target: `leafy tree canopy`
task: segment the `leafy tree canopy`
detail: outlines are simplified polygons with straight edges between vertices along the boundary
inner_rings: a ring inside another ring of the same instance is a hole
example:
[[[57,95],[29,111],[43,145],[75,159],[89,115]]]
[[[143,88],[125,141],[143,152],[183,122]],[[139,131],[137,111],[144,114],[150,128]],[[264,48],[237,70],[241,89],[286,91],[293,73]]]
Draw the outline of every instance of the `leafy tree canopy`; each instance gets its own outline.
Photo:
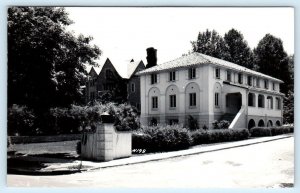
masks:
[[[234,29],[230,29],[224,36],[224,39],[228,49],[229,55],[230,56],[226,59],[229,61],[240,65],[250,69],[253,69],[254,65],[253,54],[251,48],[249,47],[247,42],[245,41],[242,33]]]
[[[212,56],[217,58],[224,59],[226,60],[229,56],[228,49],[224,40],[223,37],[218,34],[215,30],[211,31],[209,31],[208,29],[204,32],[199,32],[197,40],[190,43],[192,43],[193,51]]]
[[[270,34],[266,34],[259,42],[257,47],[254,49],[255,61],[256,64],[259,72],[272,76],[279,79],[283,80],[285,83],[281,85],[281,91],[286,94],[288,93],[289,87],[291,83],[290,71],[289,66],[289,59],[283,47],[283,44],[281,39],[277,38]]]
[[[90,45],[91,37],[86,37],[82,35],[76,36],[72,33],[67,31],[66,27],[72,24],[72,22],[63,8],[49,7],[12,7],[8,9],[8,105],[16,104],[29,106],[36,112],[43,112],[53,106],[67,106],[73,103],[79,102],[82,96],[82,91],[79,86],[84,83],[85,77],[85,64],[97,65],[93,59],[97,59],[101,53],[100,49],[94,45]]]

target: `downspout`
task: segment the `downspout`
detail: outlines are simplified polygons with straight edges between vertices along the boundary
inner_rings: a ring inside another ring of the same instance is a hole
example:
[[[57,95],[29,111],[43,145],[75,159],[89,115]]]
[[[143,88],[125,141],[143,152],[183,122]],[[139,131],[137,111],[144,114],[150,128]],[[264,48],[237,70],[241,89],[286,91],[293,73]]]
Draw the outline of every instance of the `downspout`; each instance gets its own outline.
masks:
[[[248,129],[248,123],[247,125],[248,121],[248,102],[249,88],[247,88],[246,91],[246,106],[245,104],[246,110],[245,108],[246,111],[245,113],[246,119],[245,118],[246,122],[245,124],[247,129]]]

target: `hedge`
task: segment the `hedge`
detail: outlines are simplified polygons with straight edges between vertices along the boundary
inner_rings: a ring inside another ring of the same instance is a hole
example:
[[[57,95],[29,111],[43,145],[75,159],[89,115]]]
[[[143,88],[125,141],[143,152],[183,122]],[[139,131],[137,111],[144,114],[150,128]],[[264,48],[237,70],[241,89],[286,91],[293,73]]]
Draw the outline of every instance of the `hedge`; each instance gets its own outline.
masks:
[[[201,130],[190,131],[177,125],[172,126],[151,126],[145,127],[133,133],[132,138],[132,149],[144,149],[148,152],[172,151],[189,148],[191,145],[195,145],[213,143],[230,141],[234,141],[246,139],[250,136],[248,129],[223,129],[207,130],[199,129]]]
[[[171,151],[179,150],[182,149],[186,149],[190,147],[192,141],[188,130],[177,125],[173,125],[171,126],[147,126],[143,128],[140,129],[132,134],[132,148],[135,149],[145,149],[147,153],[148,152]]]
[[[278,127],[254,127],[250,129],[250,130],[251,137],[255,137],[272,136],[279,135],[289,133],[293,133],[294,131],[294,127],[292,126],[280,126]]]
[[[242,140],[247,139],[250,135],[249,131],[247,129],[243,128],[239,129],[222,129],[206,130],[208,131],[202,130],[198,130],[190,133],[193,140],[192,144],[194,145],[205,144],[222,142],[233,141]]]

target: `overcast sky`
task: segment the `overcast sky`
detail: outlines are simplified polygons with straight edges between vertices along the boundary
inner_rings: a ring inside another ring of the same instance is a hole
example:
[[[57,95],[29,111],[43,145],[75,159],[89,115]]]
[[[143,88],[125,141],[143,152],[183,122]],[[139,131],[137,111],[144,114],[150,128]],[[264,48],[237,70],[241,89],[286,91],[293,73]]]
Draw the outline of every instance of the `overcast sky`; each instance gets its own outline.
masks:
[[[192,48],[190,42],[196,40],[199,32],[203,32],[207,29],[211,30],[215,29],[222,36],[232,28],[234,28],[241,32],[251,48],[255,47],[265,34],[269,33],[277,37],[282,39],[284,47],[288,54],[294,54],[294,12],[293,8],[119,8],[79,7],[66,7],[69,17],[75,22],[68,29],[73,31],[77,34],[91,35],[94,39],[92,43],[97,45],[101,49],[103,53],[98,62],[102,66],[108,56],[121,74],[127,73],[127,64],[132,58],[136,60],[143,60],[146,65],[146,48],[153,47],[157,49],[158,63],[162,63],[179,57],[183,54],[188,52]]]

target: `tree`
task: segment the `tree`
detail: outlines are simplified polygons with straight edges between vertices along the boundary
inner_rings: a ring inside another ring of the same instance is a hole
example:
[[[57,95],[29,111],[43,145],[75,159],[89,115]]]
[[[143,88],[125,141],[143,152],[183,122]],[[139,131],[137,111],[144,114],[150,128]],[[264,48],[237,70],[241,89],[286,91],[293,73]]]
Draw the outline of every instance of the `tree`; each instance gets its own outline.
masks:
[[[245,41],[243,36],[242,33],[234,29],[231,29],[224,35],[224,39],[228,49],[229,54],[229,58],[228,56],[227,60],[234,63],[245,67],[251,69],[253,69],[254,66],[253,63],[254,62],[252,50],[251,50],[246,41]]]
[[[71,33],[66,31],[65,27],[71,24],[72,22],[63,8],[45,7],[13,7],[8,9],[8,100],[8,104],[25,104],[35,109],[42,106],[46,108],[53,106],[65,106],[79,101],[81,93],[80,86],[83,82],[85,77],[85,63],[96,65],[93,60],[99,56],[100,52],[99,47],[88,45],[93,38],[80,35],[76,37]]]
[[[289,71],[291,82],[290,80],[291,84],[289,85],[288,86],[288,92],[286,96],[284,98],[283,105],[283,113],[284,123],[294,123],[294,55],[288,57],[289,62],[288,63],[289,67]]]
[[[204,32],[199,32],[197,40],[190,43],[192,43],[193,51],[212,56],[220,59],[224,59],[226,60],[229,56],[228,49],[224,40],[223,37],[218,34],[215,30],[211,31],[209,31],[208,29]]]
[[[289,124],[294,123],[294,92],[290,90],[284,98],[283,105],[284,103],[283,110],[283,120],[284,124]]]
[[[85,80],[85,64],[97,65],[93,59],[97,59],[101,53],[98,47],[90,45],[91,37],[84,37],[82,34],[77,37],[72,33],[66,30],[66,26],[72,24],[72,22],[63,8],[49,7],[12,7],[8,9],[8,106],[12,106],[12,104],[25,105],[33,110],[36,115],[42,117],[45,113],[49,112],[50,107],[61,106],[68,106],[73,103],[77,103],[81,100],[82,92],[80,86]]]
[[[291,82],[289,67],[288,62],[289,64],[289,58],[287,57],[287,53],[285,52],[283,47],[282,40],[273,36],[270,34],[266,34],[263,38],[263,39],[259,41],[258,45],[254,50],[255,63],[256,63],[259,72],[269,75],[282,80],[285,82],[281,87],[281,91],[286,94],[287,94],[289,89],[288,89]]]

